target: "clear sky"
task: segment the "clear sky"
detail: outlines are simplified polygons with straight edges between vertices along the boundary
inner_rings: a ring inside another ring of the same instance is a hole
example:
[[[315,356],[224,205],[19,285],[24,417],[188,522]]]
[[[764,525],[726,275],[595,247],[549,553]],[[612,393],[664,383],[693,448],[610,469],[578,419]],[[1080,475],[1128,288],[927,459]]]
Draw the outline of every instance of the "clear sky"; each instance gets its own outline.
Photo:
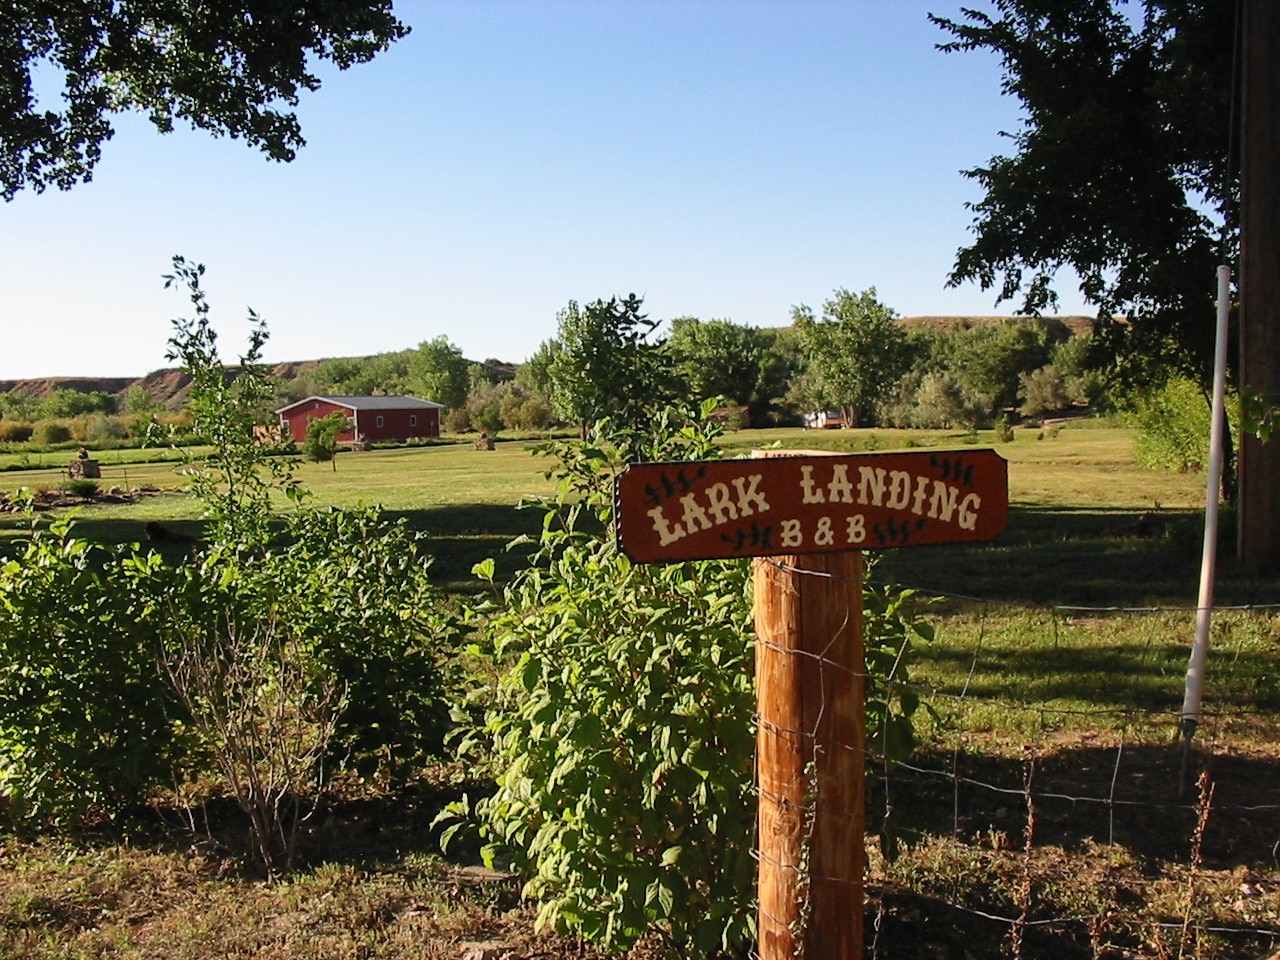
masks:
[[[1017,103],[999,93],[999,63],[986,53],[942,54],[926,12],[958,17],[958,0],[405,0],[395,7],[413,33],[370,64],[323,74],[324,87],[303,99],[299,114],[308,144],[292,164],[275,164],[242,143],[183,129],[164,137],[138,117],[122,117],[92,181],[66,192],[25,193],[0,208],[0,379],[52,376],[138,376],[163,366],[172,317],[190,314],[185,297],[162,287],[174,253],[207,264],[206,285],[225,360],[235,360],[245,343],[247,306],[268,322],[267,361],[301,360],[399,350],[444,334],[471,359],[524,360],[554,329],[564,304],[636,292],[656,319],[686,315],[763,326],[786,324],[792,304],[819,305],[836,288],[876,288],[881,300],[903,315],[1008,313],[975,286],[945,290],[945,277],[968,231],[978,187],[959,173],[1009,149],[998,133],[1018,125]],[[1063,312],[1084,312],[1078,302],[1064,297]]]

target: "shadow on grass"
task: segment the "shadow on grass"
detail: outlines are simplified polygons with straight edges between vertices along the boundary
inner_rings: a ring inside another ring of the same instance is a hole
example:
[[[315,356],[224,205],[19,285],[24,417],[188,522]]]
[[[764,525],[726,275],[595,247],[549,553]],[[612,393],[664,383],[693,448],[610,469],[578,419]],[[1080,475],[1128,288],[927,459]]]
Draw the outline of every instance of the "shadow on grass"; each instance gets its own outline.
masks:
[[[1069,852],[1083,852],[1092,844],[1118,844],[1144,863],[1190,863],[1192,839],[1198,819],[1196,780],[1206,770],[1214,788],[1201,849],[1204,865],[1212,869],[1274,870],[1274,845],[1280,833],[1280,807],[1276,803],[1274,784],[1280,781],[1280,757],[1211,756],[1196,742],[1192,744],[1184,785],[1182,776],[1183,742],[1168,743],[1102,747],[1083,744],[1058,749],[1036,757],[1008,757],[943,749],[920,751],[906,766],[893,771],[889,785],[895,813],[903,815],[905,823],[925,833],[1022,848],[1029,814],[1024,792],[1029,782],[1034,805],[1034,845],[1059,846]],[[884,782],[874,787],[868,829],[874,832],[883,813]]]
[[[967,702],[974,706],[989,697],[995,704],[1014,696],[1021,702],[1039,705],[1051,711],[1054,701],[1092,704],[1118,714],[1133,711],[1176,715],[1181,704],[1189,643],[1162,643],[1143,646],[1133,643],[1087,645],[983,648],[978,650],[947,646],[944,629],[942,641],[917,647],[918,670],[944,679],[936,688],[943,695],[958,696],[963,688]],[[1208,675],[1214,708],[1235,707],[1257,713],[1280,712],[1280,683],[1276,678],[1277,656],[1275,650],[1221,650]],[[1189,619],[1181,639],[1189,641],[1193,627]]]
[[[1013,604],[1098,606],[1103,607],[1192,606],[1197,602],[1204,516],[1196,511],[1132,511],[1097,508],[1055,508],[1011,506],[1008,529],[992,542],[922,547],[885,554],[875,576],[927,591]],[[1251,578],[1235,563],[1233,516],[1224,513],[1220,529],[1215,598],[1217,604],[1280,603],[1280,581]]]

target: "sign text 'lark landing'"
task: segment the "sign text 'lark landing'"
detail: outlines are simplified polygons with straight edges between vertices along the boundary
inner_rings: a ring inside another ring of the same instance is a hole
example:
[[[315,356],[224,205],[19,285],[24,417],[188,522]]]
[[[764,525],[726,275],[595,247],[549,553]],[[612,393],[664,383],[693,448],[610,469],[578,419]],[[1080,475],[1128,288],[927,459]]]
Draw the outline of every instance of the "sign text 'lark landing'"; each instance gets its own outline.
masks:
[[[623,550],[637,563],[873,549],[993,539],[1007,525],[1007,462],[992,450],[959,452],[921,452],[843,456],[802,456],[763,459],[631,464],[616,481],[619,540]]]

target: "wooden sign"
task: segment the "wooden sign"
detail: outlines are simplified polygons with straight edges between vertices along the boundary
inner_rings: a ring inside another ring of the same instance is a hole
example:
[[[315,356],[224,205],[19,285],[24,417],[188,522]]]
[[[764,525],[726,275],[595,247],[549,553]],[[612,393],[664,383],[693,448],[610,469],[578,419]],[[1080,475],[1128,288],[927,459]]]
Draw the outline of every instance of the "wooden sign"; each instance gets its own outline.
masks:
[[[1007,462],[992,450],[966,451],[783,457],[764,459],[630,464],[615,485],[619,547],[637,563],[849,551],[993,539],[1007,524]]]

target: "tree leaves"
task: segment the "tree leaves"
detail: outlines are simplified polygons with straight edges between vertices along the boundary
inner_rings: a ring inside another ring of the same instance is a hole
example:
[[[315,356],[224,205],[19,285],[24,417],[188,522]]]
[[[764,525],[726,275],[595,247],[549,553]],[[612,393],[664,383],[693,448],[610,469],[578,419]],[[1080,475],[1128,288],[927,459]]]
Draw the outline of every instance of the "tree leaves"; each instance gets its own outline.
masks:
[[[291,160],[304,142],[296,115],[282,106],[297,106],[301,90],[317,90],[321,83],[310,67],[315,60],[329,60],[342,69],[369,60],[409,32],[393,15],[388,0],[341,3],[280,4],[266,0],[208,3],[191,0],[127,0],[106,4],[50,4],[26,1],[0,6],[0,102],[7,106],[0,118],[0,193],[7,201],[26,186],[39,192],[52,185],[64,190],[91,178],[104,142],[112,137],[111,115],[124,111],[142,111],[161,132],[171,131],[177,118],[217,136],[241,137],[277,161]],[[63,110],[52,109],[38,99],[34,75],[63,77]]]

